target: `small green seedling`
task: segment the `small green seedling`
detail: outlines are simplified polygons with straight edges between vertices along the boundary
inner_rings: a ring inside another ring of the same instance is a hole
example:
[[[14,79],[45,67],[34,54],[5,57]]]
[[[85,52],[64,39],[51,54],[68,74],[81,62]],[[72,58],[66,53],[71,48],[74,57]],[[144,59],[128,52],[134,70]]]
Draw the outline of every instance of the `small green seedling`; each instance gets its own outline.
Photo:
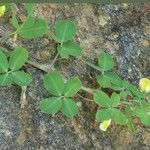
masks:
[[[69,56],[73,56],[77,57],[81,55],[82,53],[82,48],[77,44],[70,41],[71,40],[72,40],[76,33],[76,24],[75,26],[74,22],[67,20],[60,20],[56,22],[54,29],[54,33],[51,34],[51,36],[55,41],[59,43],[58,48],[57,46],[58,52],[62,58],[69,58]]]
[[[78,77],[72,77],[65,82],[64,77],[60,74],[57,72],[49,72],[44,78],[44,86],[48,92],[55,96],[48,98],[47,98],[41,101],[39,105],[39,109],[40,108],[42,112],[50,114],[54,114],[60,111],[64,114],[69,117],[72,117],[76,115],[78,110],[77,107],[77,106],[73,100],[72,101],[72,97],[76,95],[76,94],[81,88],[82,83],[81,82]]]
[[[22,48],[17,48],[11,52],[8,58],[7,57],[3,52],[4,51],[0,50],[0,85],[9,85],[13,83],[15,83],[20,86],[24,86],[29,85],[32,81],[32,77],[28,74],[23,71],[20,71],[20,68],[24,65],[27,60],[28,56],[28,53],[26,49]]]
[[[33,17],[32,16],[34,8],[34,4],[27,4],[29,3],[24,4],[24,5],[28,15],[27,16],[25,20],[22,24],[19,24],[19,22],[17,18],[17,14],[15,8],[12,9],[13,13],[12,20],[11,19],[13,27],[16,29],[14,36],[17,37],[17,35],[18,35],[23,38],[30,39],[39,38],[37,37],[42,37],[48,30],[48,26],[46,21],[42,19],[36,19]]]

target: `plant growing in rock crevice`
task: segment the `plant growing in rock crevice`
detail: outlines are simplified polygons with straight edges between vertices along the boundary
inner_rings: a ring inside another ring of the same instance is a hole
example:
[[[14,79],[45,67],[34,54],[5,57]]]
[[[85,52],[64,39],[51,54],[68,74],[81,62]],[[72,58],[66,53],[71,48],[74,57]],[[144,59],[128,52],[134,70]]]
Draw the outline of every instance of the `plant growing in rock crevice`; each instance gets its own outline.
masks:
[[[93,100],[99,107],[96,114],[96,119],[99,124],[100,122],[100,130],[106,131],[109,126],[113,120],[118,124],[122,125],[126,125],[130,131],[134,131],[134,124],[132,120],[133,117],[138,117],[145,126],[150,126],[150,104],[148,100],[148,96],[150,95],[150,80],[144,78],[140,80],[140,87],[141,91],[136,88],[135,86],[128,82],[121,79],[113,70],[115,65],[115,61],[113,60],[112,56],[104,52],[103,52],[98,55],[98,65],[95,65],[89,62],[86,63],[93,68],[99,71],[96,79],[100,88],[92,90],[83,86],[79,78],[77,77],[72,77],[66,80],[58,71],[51,71],[46,74],[44,78],[44,86],[47,91],[54,96],[42,100],[39,105],[39,109],[44,113],[53,114],[60,112],[69,117],[75,116],[78,112],[77,106],[73,99],[77,92],[81,90],[88,92],[93,95]],[[31,83],[32,79],[30,75],[22,71],[19,71],[24,64],[27,60],[28,56],[28,52],[23,48],[16,48],[15,50],[9,53],[8,52],[8,56],[2,52],[4,49],[0,50],[0,85],[7,85],[12,83],[16,83],[17,85],[22,86],[28,85]],[[53,64],[59,55],[63,58],[69,58],[70,56],[79,57],[82,53],[82,48],[78,44],[71,42],[76,32],[76,26],[72,21],[68,20],[60,20],[55,23],[54,29],[54,33],[49,34],[58,44],[57,50],[58,52],[52,63]],[[27,12],[27,16],[24,22],[20,24],[17,18],[17,13],[13,6],[12,9],[12,25],[17,30],[10,35],[14,35],[14,43],[17,39],[18,35],[23,38],[30,39],[41,37],[46,34],[48,30],[48,26],[45,20],[41,19],[37,19],[32,16],[33,12],[34,4],[24,4],[25,8]],[[4,15],[5,10],[4,7],[0,7],[0,16]],[[112,93],[107,94],[106,89],[111,89]],[[35,66],[40,69],[42,68],[37,65]]]

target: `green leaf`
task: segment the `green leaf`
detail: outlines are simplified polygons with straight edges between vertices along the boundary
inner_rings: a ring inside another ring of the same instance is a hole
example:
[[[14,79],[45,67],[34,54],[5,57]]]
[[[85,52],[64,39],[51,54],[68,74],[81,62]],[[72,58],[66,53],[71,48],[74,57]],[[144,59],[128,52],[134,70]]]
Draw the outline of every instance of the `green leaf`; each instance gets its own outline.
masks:
[[[141,92],[133,85],[129,83],[128,86],[129,91],[133,94],[132,95],[139,97],[141,96]]]
[[[57,48],[59,55],[60,53],[61,58],[66,59],[70,58],[68,57],[70,56],[66,53],[61,53],[61,46],[59,44]]]
[[[6,56],[2,51],[1,49],[0,51],[0,73],[4,73],[8,71],[8,67],[9,67],[8,61]]]
[[[128,129],[130,132],[134,132],[136,129],[135,130],[135,126],[130,118],[129,120],[128,118],[127,125]]]
[[[11,74],[5,73],[7,74],[0,74],[0,85],[8,85],[12,84],[12,79]]]
[[[18,29],[19,27],[19,25],[17,17],[17,13],[15,8],[12,9],[13,12],[11,13],[13,13],[11,21],[14,28]]]
[[[109,79],[103,74],[97,76],[97,81],[100,85],[100,86],[104,88],[108,88],[111,87],[112,84],[111,83]]]
[[[132,112],[133,114],[132,109],[132,107],[128,106],[126,106],[125,111],[125,116],[126,114],[127,118],[131,118],[132,116]]]
[[[13,14],[11,21],[14,28],[18,29],[20,27],[16,16],[14,15]]]
[[[29,15],[31,15],[34,9],[34,3],[25,3],[24,6],[27,11]]]
[[[29,85],[32,81],[32,77],[28,74],[22,71],[14,71],[16,72],[12,72],[12,76],[13,82],[14,82],[18,85],[21,86],[25,86]]]
[[[63,114],[64,114],[69,117],[72,117],[76,115],[78,111],[77,105],[75,103],[72,99],[68,99],[67,98],[63,99],[63,105],[62,110]]]
[[[111,96],[111,104],[112,102],[111,106],[113,107],[117,107],[120,101],[120,95],[115,93],[114,91]]]
[[[48,98],[41,101],[39,105],[40,110],[44,113],[53,114],[57,113],[62,107],[63,102],[61,98],[57,97],[50,97],[52,98]]]
[[[123,80],[116,74],[112,72],[107,72],[104,74],[107,79],[110,80],[111,83],[118,86],[122,87],[123,85]]]
[[[127,96],[132,96],[131,92],[127,90],[123,91],[121,91],[120,94],[121,99],[126,99]]]
[[[58,72],[52,71],[54,72],[50,72],[45,75],[44,80],[44,86],[47,90],[48,91],[52,94],[56,96],[61,96],[63,92],[64,88],[64,80],[62,76]]]
[[[102,121],[107,120],[111,119],[112,116],[111,109],[100,109],[102,110],[98,110],[96,114],[96,120],[99,122],[104,122]]]
[[[97,75],[97,80],[101,87],[102,86],[104,88],[111,88],[111,89],[119,91],[123,89],[124,88],[123,85],[123,80],[116,74],[111,72],[107,72],[103,74],[102,74],[98,76]]]
[[[55,36],[57,37],[54,39],[58,41],[56,42],[62,43],[66,42],[72,39],[75,35],[76,31],[76,27],[74,23],[74,22],[67,20],[60,20],[56,22],[55,27]]]
[[[9,68],[14,71],[18,70],[19,69],[24,65],[27,60],[28,56],[28,51],[26,49],[22,48],[17,48],[10,53],[9,64]]]
[[[36,38],[41,37],[47,32],[48,28],[47,22],[46,21],[42,19],[38,19],[36,20],[31,17],[29,17],[21,27],[18,32],[19,36],[22,36],[20,37],[28,39],[32,39]]]
[[[112,56],[104,52],[102,52],[98,57],[98,62],[99,66],[103,71],[107,71],[112,69],[113,68],[115,63],[112,57],[110,57]]]
[[[94,95],[94,101],[99,105],[103,107],[111,107],[111,101],[107,94],[102,91],[97,91]]]
[[[67,43],[63,43],[62,46],[59,47],[59,52],[62,57],[65,55],[75,56],[76,57],[81,55],[82,53],[82,49],[78,44],[70,42],[65,42]]]
[[[64,92],[63,92],[65,97],[71,97],[75,95],[81,88],[82,84],[79,78],[75,77],[71,77],[67,82],[65,85]]]
[[[113,108],[112,113],[113,111],[113,118],[117,124],[119,124],[123,125],[127,123],[127,118],[126,117],[119,109]]]
[[[138,107],[134,109],[134,114],[138,117],[139,117],[142,123],[147,126],[150,126],[150,111],[149,107],[144,106],[146,107],[140,108]]]

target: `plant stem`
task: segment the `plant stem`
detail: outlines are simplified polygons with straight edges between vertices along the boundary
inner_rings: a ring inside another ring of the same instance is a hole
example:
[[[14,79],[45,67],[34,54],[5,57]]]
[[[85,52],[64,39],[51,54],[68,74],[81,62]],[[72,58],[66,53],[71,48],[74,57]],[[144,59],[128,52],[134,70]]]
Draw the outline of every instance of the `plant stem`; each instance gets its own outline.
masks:
[[[96,65],[89,62],[86,62],[87,65],[101,72],[103,71],[97,66]]]
[[[82,86],[81,88],[82,90],[87,92],[91,94],[94,94],[95,89],[93,89]]]
[[[51,64],[51,66],[53,66],[57,59],[59,55],[59,53],[57,53],[53,60]]]
[[[86,98],[82,96],[79,94],[77,94],[78,96],[84,100],[93,102],[93,100],[91,99]]]

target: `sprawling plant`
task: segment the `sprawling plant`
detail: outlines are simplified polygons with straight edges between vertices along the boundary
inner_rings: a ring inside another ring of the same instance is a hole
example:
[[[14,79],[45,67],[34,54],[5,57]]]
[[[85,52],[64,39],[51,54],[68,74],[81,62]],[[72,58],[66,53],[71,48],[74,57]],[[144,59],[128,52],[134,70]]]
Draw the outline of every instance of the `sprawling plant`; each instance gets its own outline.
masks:
[[[139,83],[140,90],[130,83],[126,81],[121,79],[114,71],[115,62],[111,55],[104,52],[101,52],[98,56],[98,65],[87,62],[89,66],[99,71],[99,73],[96,78],[99,88],[91,90],[83,86],[79,78],[77,77],[70,77],[69,79],[65,79],[58,71],[51,71],[46,74],[43,81],[45,89],[49,92],[52,96],[42,100],[39,105],[39,109],[44,113],[47,113],[51,115],[60,112],[69,117],[75,116],[78,112],[78,108],[74,100],[75,95],[81,90],[88,92],[93,95],[93,102],[99,106],[95,116],[98,123],[100,123],[100,130],[106,131],[110,125],[112,120],[113,121],[118,124],[122,125],[126,125],[130,131],[135,131],[134,123],[132,119],[136,117],[140,119],[142,123],[146,126],[150,126],[150,105],[149,101],[150,91],[150,80],[146,78],[142,78]],[[6,54],[0,48],[0,85],[8,85],[14,83],[20,86],[28,85],[32,82],[32,77],[28,74],[23,71],[22,66],[27,62],[28,54],[27,50],[17,46],[14,50]],[[10,35],[14,35],[14,41],[16,41],[18,36],[23,38],[30,39],[41,37],[45,35],[49,37],[48,30],[48,26],[45,20],[33,17],[34,4],[24,4],[27,14],[26,18],[23,23],[19,23],[16,10],[12,4],[11,8],[13,13],[11,23],[16,30]],[[82,48],[77,44],[71,41],[74,37],[76,33],[76,27],[75,23],[69,20],[60,20],[56,22],[54,28],[54,32],[49,35],[58,43],[57,49],[58,53],[54,59],[55,60],[59,55],[63,58],[69,58],[70,55],[76,57],[81,56],[82,52]],[[6,7],[4,5],[0,5],[0,17],[3,16],[6,11]],[[110,92],[108,94],[108,88]]]

